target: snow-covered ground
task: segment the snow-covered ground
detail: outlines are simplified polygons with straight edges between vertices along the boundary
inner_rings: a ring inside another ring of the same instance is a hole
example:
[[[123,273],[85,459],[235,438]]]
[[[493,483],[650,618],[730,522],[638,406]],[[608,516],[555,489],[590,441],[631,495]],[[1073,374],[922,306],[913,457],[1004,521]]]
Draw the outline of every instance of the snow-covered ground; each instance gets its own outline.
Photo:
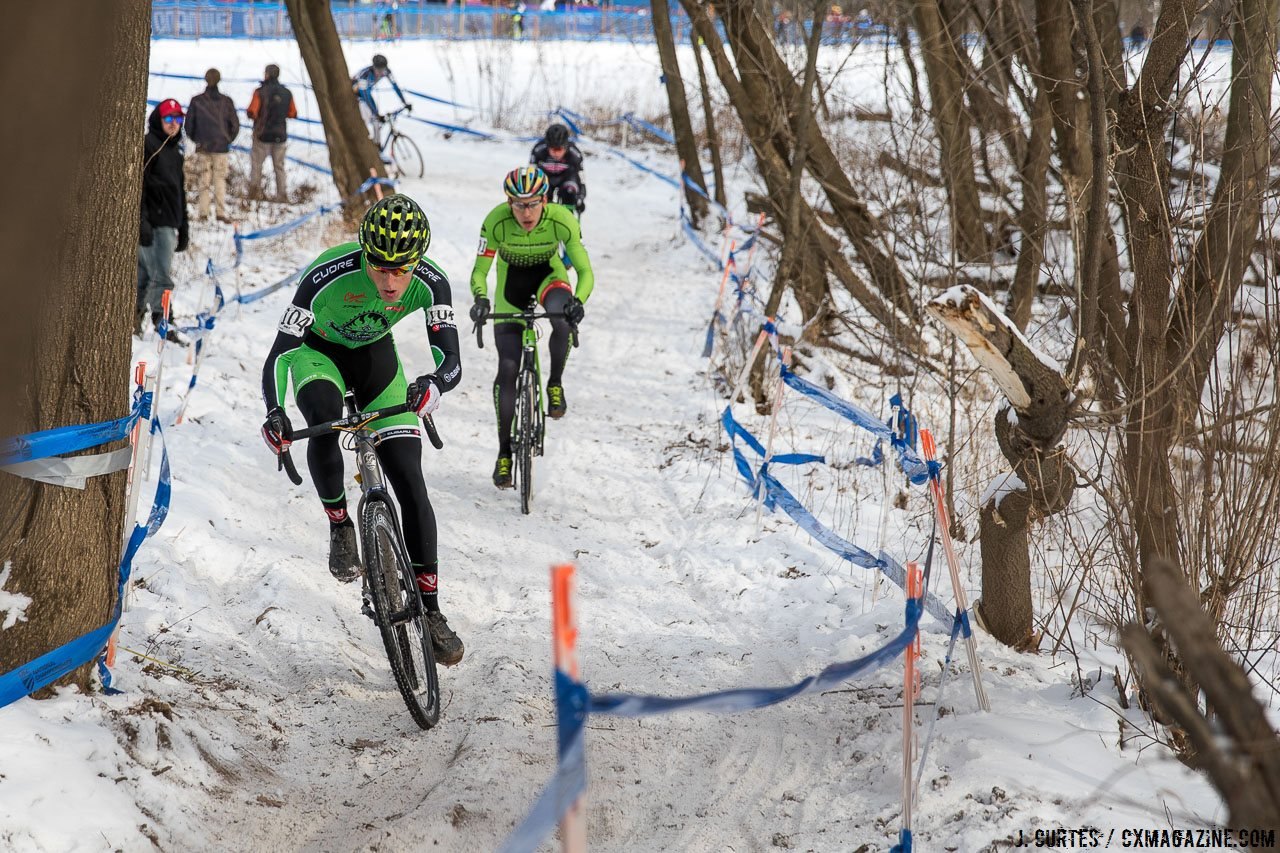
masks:
[[[440,524],[442,605],[468,646],[464,663],[443,673],[442,722],[426,734],[412,724],[390,677],[373,624],[359,613],[358,586],[335,584],[325,567],[326,521],[310,486],[292,487],[260,441],[259,371],[288,291],[221,315],[184,423],[166,430],[175,481],[171,516],[137,558],[137,600],[123,620],[116,695],[23,700],[0,711],[0,848],[7,850],[491,850],[517,825],[555,766],[548,566],[576,562],[583,677],[596,690],[679,695],[740,686],[783,685],[881,646],[902,625],[902,596],[888,584],[873,598],[868,574],[839,561],[780,514],[757,515],[716,423],[721,406],[700,353],[719,278],[680,232],[673,188],[599,150],[589,161],[590,204],[583,226],[599,282],[566,376],[570,415],[551,424],[533,514],[520,516],[516,495],[492,488],[494,350],[462,331],[464,380],[437,414],[445,451],[425,450],[424,465]],[[638,721],[593,716],[587,732],[587,823],[593,850],[887,850],[901,821],[901,668],[891,666],[830,692],[739,716],[680,714]],[[1226,815],[1211,788],[1144,736],[1142,715],[1119,709],[1107,651],[1080,651],[1081,659],[1015,654],[978,635],[991,713],[977,711],[966,666],[950,675],[913,816],[917,849],[974,851],[1002,847],[1033,831],[1090,826],[1119,829],[1221,825]],[[662,101],[652,47],[569,45],[559,67],[546,66],[547,46],[429,43],[385,47],[401,85],[472,104],[493,87],[475,56],[501,57],[501,76],[526,86],[524,131],[540,125],[539,110],[585,98],[637,108]],[[462,307],[480,221],[500,198],[501,175],[527,158],[527,142],[480,142],[409,124],[427,159],[427,178],[403,185],[429,212],[434,234],[430,253],[450,276]],[[900,561],[922,557],[928,528],[927,494],[913,489],[906,510],[884,509],[880,472],[847,468],[840,490],[789,472],[806,503],[843,534],[874,550],[883,516],[888,550]],[[295,80],[302,65],[290,43],[163,42],[153,44],[153,69],[195,75],[216,64],[225,78],[254,77],[271,60]],[[240,283],[247,290],[274,281],[344,235],[311,226],[277,241],[249,247]],[[866,442],[795,398],[783,409],[780,449],[866,452]],[[946,637],[926,618],[920,727],[932,720]],[[230,257],[229,232],[199,224],[184,270]],[[164,410],[174,409],[192,369],[174,347],[166,352]],[[410,373],[428,361],[412,319],[395,335]],[[203,282],[193,274],[175,293],[180,322],[200,304]],[[150,97],[190,97],[197,85],[152,77]],[[414,114],[465,120],[465,113],[421,104]],[[671,158],[652,149],[634,155],[673,173]],[[760,435],[766,422],[742,406],[737,417]],[[976,567],[976,547],[959,544],[966,572]],[[302,205],[256,222],[284,221],[310,208]],[[354,68],[371,49],[367,43],[349,49]],[[242,104],[252,86],[223,86]],[[134,345],[138,358],[153,355],[151,340]],[[935,590],[950,593],[939,564]]]

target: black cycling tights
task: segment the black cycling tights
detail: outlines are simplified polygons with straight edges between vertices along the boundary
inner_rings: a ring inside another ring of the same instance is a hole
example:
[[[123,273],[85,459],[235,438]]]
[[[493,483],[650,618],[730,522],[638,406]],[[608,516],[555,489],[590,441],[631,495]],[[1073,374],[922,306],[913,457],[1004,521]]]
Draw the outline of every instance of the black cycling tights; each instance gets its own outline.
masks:
[[[437,563],[437,523],[422,473],[421,462],[421,439],[411,436],[388,438],[378,446],[377,451],[383,472],[398,501],[407,550],[414,567],[433,571]],[[338,432],[309,439],[307,450],[308,466],[318,493],[327,509],[334,508],[338,501],[327,497],[345,495],[344,466]],[[296,397],[297,406],[310,425],[336,419],[343,415],[342,393],[331,381],[316,380],[305,384]]]
[[[523,325],[516,322],[501,322],[494,325],[494,337],[499,363],[494,385],[495,405],[498,417],[499,455],[510,456],[512,451],[510,434],[515,413],[517,380],[521,354]],[[548,290],[543,301],[544,310],[555,316],[551,319],[552,332],[549,340],[550,370],[547,380],[548,385],[561,385],[563,372],[568,356],[571,328],[562,313],[572,298],[570,291],[561,287]]]

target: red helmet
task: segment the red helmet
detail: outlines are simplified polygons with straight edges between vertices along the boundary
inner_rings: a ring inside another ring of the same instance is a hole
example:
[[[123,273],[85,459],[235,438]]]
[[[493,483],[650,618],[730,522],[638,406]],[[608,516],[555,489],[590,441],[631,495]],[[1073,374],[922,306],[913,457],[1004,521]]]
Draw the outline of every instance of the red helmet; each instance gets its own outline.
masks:
[[[183,117],[184,112],[180,103],[175,99],[170,98],[161,101],[157,108],[159,116],[162,118],[174,116]]]

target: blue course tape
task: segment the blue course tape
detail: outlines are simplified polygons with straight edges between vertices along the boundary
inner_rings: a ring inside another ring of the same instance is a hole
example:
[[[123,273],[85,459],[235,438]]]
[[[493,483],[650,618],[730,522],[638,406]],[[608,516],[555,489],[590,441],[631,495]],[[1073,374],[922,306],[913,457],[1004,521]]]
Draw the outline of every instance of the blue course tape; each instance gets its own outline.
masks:
[[[547,784],[524,819],[499,849],[501,853],[534,853],[543,839],[551,834],[562,817],[581,795],[586,785],[584,733],[589,695],[585,686],[556,669],[555,674],[555,688],[558,716],[558,741],[559,759],[556,773]]]
[[[240,294],[234,297],[233,301],[243,304],[250,304],[267,296],[296,281],[306,268],[304,267],[296,270],[273,284],[259,290],[246,294]]]
[[[722,268],[719,255],[704,243],[683,210],[682,208],[681,215],[681,226],[686,235],[696,248],[717,266],[717,268]]]
[[[888,441],[897,449],[902,469],[914,484],[924,484],[930,479],[930,466],[916,454],[914,450],[907,446],[891,428],[861,408],[837,397],[826,390],[798,376],[785,364],[780,369],[784,381],[787,385],[880,438]]]
[[[662,129],[648,122],[638,118],[632,113],[628,112],[621,117],[621,120],[638,129],[646,132],[656,137],[669,144],[675,145],[675,140],[673,136]]]
[[[630,717],[641,717],[683,711],[704,711],[718,713],[733,713],[765,707],[792,699],[798,696],[830,688],[896,660],[914,640],[921,615],[920,599],[907,599],[905,605],[906,616],[904,628],[885,645],[866,655],[851,661],[829,665],[820,672],[792,685],[774,688],[740,688],[687,697],[665,697],[646,695],[620,694],[590,695],[588,707],[591,713]]]
[[[123,590],[131,573],[132,561],[143,540],[156,532],[166,518],[171,497],[170,471],[167,452],[161,435],[162,449],[161,464],[155,499],[147,524],[137,526],[131,536],[119,567],[117,589],[117,599],[113,615],[106,624],[0,676],[0,708],[43,688],[99,656],[105,648],[119,620],[123,603]],[[110,688],[110,673],[99,663],[104,687]],[[159,431],[159,421],[152,419],[153,431]]]
[[[323,174],[332,175],[332,171],[322,166],[294,157],[290,155],[286,155],[286,160],[300,166],[319,172]],[[251,153],[251,149],[242,145],[232,145],[229,149],[244,153]]]
[[[115,420],[93,424],[59,427],[5,439],[0,445],[0,466],[75,452],[108,443],[126,437],[140,415],[140,404],[136,401],[130,415]]]
[[[431,95],[406,88],[401,91],[419,98],[429,101],[464,109],[474,109],[474,107]]]
[[[464,126],[436,121],[423,118],[411,114],[406,117],[420,123],[454,132],[466,134],[485,139],[495,139],[496,135],[489,133],[472,129]]]

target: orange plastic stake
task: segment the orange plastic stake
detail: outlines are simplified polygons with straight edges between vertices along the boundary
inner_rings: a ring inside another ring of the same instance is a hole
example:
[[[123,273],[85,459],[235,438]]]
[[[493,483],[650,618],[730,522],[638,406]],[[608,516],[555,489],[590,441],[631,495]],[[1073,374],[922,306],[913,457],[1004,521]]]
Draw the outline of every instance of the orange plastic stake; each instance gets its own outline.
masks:
[[[968,613],[967,595],[961,582],[958,562],[950,532],[950,524],[940,477],[931,477],[931,487],[935,500],[939,528],[957,607],[961,611]],[[979,707],[983,710],[990,710],[990,704],[982,682],[974,634],[970,633],[965,639],[967,655],[973,679],[975,693]],[[935,462],[937,457],[937,447],[930,430],[923,428],[920,432],[921,447],[926,461]]]
[[[575,569],[572,564],[560,564],[552,567],[551,574],[553,621],[553,660],[556,668],[575,679],[579,677],[577,650],[578,631],[573,603],[573,582]],[[562,818],[560,825],[563,853],[586,853],[586,825],[583,799],[581,796]]]

